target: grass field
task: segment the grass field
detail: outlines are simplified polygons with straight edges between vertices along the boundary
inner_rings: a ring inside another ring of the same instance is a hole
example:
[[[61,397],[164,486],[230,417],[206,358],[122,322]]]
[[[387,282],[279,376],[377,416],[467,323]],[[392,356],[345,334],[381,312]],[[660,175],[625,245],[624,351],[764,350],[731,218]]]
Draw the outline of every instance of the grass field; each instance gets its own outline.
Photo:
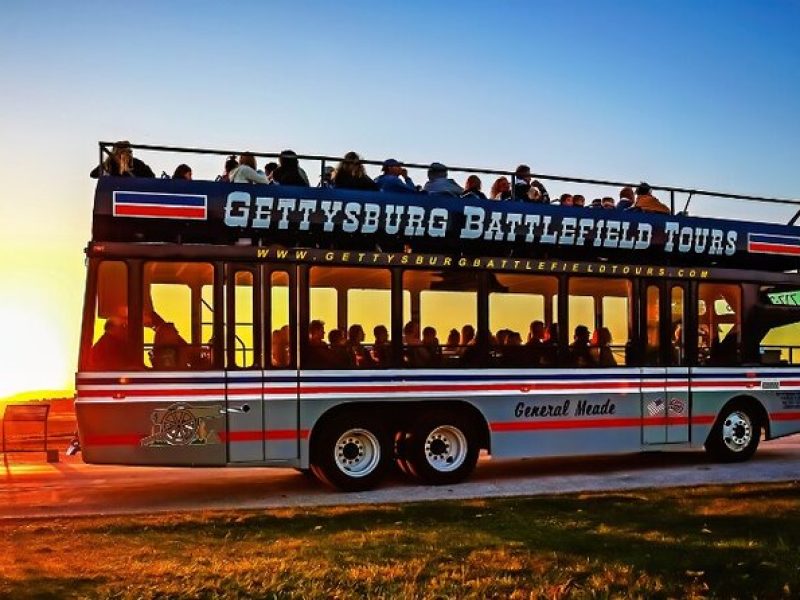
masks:
[[[0,523],[0,598],[345,598],[349,597],[496,598],[716,597],[729,598],[800,598],[800,482],[780,484],[715,487],[399,505],[232,512],[170,514],[148,517],[89,518]]]

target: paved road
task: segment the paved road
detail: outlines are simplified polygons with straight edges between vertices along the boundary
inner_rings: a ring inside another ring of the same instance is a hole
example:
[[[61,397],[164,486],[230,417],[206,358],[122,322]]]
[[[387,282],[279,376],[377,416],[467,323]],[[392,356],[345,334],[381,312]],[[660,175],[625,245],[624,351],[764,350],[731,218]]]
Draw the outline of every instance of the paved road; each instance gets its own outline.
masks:
[[[31,457],[13,456],[4,464],[0,462],[0,519],[62,516],[152,513],[157,511],[242,508],[254,509],[275,507],[400,502],[485,497],[496,497],[606,490],[623,490],[647,487],[666,487],[698,484],[779,481],[800,479],[800,435],[762,444],[755,458],[746,463],[725,465],[710,463],[703,452],[632,455],[605,457],[511,461],[482,460],[470,480],[460,485],[441,487],[420,486],[398,475],[389,478],[380,489],[365,493],[345,494],[332,491],[293,470],[279,469],[211,469],[151,468],[86,465],[74,459],[51,465],[31,462]]]

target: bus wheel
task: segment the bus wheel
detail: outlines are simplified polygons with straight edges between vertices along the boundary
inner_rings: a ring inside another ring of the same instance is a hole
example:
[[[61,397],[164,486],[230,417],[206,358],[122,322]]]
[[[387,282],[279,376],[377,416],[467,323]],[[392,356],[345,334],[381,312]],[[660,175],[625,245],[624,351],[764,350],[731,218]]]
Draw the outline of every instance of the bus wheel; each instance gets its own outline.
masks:
[[[724,462],[739,462],[747,460],[753,456],[759,444],[761,433],[761,427],[758,417],[753,409],[743,402],[735,402],[724,408],[709,435],[706,445],[707,452],[715,459]]]
[[[392,458],[392,445],[383,432],[382,428],[372,419],[357,416],[350,413],[336,417],[321,424],[321,429],[312,442],[312,471],[319,479],[336,487],[343,491],[360,491],[373,488],[385,474]]]
[[[414,424],[405,445],[406,459],[411,471],[425,483],[436,485],[444,485],[457,483],[465,479],[473,470],[477,462],[479,451],[473,424],[469,419],[461,415],[436,411],[423,416]]]

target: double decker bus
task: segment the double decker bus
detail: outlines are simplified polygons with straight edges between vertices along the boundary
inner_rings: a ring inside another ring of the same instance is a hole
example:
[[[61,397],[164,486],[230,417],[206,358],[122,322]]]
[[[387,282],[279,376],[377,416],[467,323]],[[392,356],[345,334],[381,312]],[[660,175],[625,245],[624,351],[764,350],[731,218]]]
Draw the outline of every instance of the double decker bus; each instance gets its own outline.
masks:
[[[345,491],[373,488],[393,465],[427,484],[451,484],[470,475],[482,450],[494,457],[542,457],[702,449],[723,462],[750,459],[761,440],[800,432],[800,355],[794,351],[800,329],[800,231],[794,225],[689,216],[675,211],[675,199],[693,195],[745,201],[744,197],[678,188],[658,187],[671,201],[670,215],[424,194],[162,179],[100,177],[95,194],[75,402],[83,460],[94,464],[295,467]],[[228,155],[229,151],[132,145],[139,150]],[[619,187],[625,183],[551,177],[562,184]],[[335,157],[299,157],[325,168]],[[792,205],[790,200],[754,198],[763,205]],[[457,169],[492,176],[514,174],[475,169]],[[111,144],[100,142],[101,161]]]

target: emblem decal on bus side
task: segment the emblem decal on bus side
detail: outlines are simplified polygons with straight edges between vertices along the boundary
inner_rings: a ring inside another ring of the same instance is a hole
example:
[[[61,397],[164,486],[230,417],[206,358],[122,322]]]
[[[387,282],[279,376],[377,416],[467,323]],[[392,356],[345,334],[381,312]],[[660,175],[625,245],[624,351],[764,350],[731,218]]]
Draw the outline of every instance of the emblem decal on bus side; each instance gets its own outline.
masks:
[[[776,379],[771,379],[767,380],[761,380],[761,389],[766,390],[779,390],[781,386],[780,385],[780,380]]]
[[[214,406],[198,408],[184,403],[177,403],[168,407],[154,410],[151,416],[151,434],[140,441],[142,447],[178,446],[220,444],[221,440],[215,430],[210,428],[211,424],[222,417],[222,406]]]

